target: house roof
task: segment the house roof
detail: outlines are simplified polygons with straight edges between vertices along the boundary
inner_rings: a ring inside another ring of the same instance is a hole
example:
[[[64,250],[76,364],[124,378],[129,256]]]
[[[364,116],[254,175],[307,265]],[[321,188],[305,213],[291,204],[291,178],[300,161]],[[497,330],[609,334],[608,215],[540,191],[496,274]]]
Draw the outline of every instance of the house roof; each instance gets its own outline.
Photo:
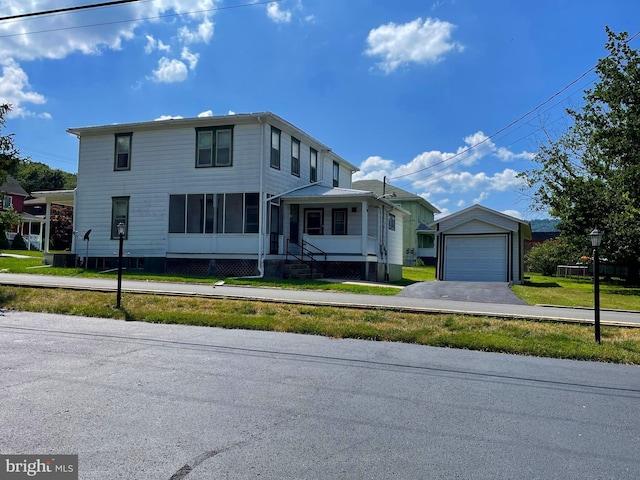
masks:
[[[8,175],[4,183],[0,187],[0,192],[7,194],[13,195],[17,195],[27,197],[28,193],[18,182],[14,177]]]
[[[352,183],[352,187],[356,189],[369,191],[373,192],[376,196],[380,196],[384,194],[390,194],[390,202],[411,201],[415,201],[421,204],[434,214],[441,213],[438,209],[422,197],[379,180],[360,180]]]
[[[489,220],[492,216],[495,218],[510,221],[522,225],[524,238],[529,239],[532,235],[530,222],[493,210],[478,204],[476,204],[442,218],[432,224],[433,226],[437,226],[437,230],[446,230],[440,227],[441,224],[447,224],[447,230],[473,219],[478,219],[487,223],[493,223]],[[499,222],[496,219],[496,224]]]
[[[354,172],[360,169],[335,153],[328,147],[296,126],[271,112],[264,112],[188,118],[175,118],[162,120],[94,126],[68,128],[67,132],[79,137],[93,135],[99,135],[115,133],[126,133],[134,131],[147,131],[174,128],[202,127],[222,125],[242,125],[260,123],[268,123],[289,133],[321,152],[328,153],[347,166]]]
[[[314,184],[292,191],[281,196],[284,199],[316,199],[320,198],[331,199],[350,199],[357,198],[374,200],[393,208],[404,214],[410,213],[386,199],[378,198],[376,195],[369,191],[360,190],[335,187],[330,187],[318,184]]]
[[[435,231],[433,227],[429,225],[427,225],[421,222],[420,221],[416,229],[417,234],[418,233],[434,233]]]

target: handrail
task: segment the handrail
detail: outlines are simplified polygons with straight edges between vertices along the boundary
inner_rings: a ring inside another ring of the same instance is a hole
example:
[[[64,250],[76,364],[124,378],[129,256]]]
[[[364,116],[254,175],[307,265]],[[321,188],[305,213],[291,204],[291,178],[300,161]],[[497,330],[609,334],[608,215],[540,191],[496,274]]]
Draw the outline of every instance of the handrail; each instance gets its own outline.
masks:
[[[310,265],[312,276],[314,270],[314,266],[318,269],[322,269],[322,265],[316,258],[316,256],[322,256],[325,263],[327,259],[327,253],[318,247],[303,239],[300,244],[294,243],[287,239],[286,257],[285,260],[287,262],[289,254],[290,255],[299,261]],[[290,247],[291,244],[296,245],[300,248],[300,254],[295,253]],[[308,260],[304,258],[308,256]]]

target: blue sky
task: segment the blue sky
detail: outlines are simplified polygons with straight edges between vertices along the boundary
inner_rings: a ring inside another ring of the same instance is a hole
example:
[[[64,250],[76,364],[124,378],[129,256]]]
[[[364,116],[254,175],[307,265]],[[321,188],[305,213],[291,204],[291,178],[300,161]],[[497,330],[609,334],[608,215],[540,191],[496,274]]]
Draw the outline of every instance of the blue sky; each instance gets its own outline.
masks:
[[[72,173],[77,171],[77,139],[66,132],[66,128],[182,117],[273,111],[332,148],[335,152],[362,169],[353,179],[387,178],[391,184],[425,197],[446,215],[476,203],[525,219],[540,218],[546,215],[535,211],[515,174],[527,168],[546,132],[557,136],[569,123],[564,108],[580,106],[583,92],[597,77],[591,72],[540,109],[534,108],[589,70],[605,53],[605,26],[634,35],[640,28],[640,3],[636,0],[526,0],[288,0],[261,3],[250,0],[147,0],[119,6],[0,22],[0,101],[14,105],[5,132],[12,132],[23,156]],[[2,0],[0,17],[99,2],[93,0]],[[505,129],[523,115],[535,109],[531,115]],[[640,49],[640,39],[630,44]]]

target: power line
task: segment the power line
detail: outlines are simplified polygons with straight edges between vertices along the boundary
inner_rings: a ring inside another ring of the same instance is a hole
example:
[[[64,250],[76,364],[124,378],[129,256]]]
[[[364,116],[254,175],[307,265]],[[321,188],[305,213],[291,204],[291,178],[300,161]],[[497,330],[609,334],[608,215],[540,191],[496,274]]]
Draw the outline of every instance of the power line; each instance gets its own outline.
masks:
[[[112,1],[95,4],[76,6],[44,11],[20,14],[4,17],[0,17],[0,21],[11,20],[22,18],[38,16],[61,13],[108,6],[111,6],[142,1],[140,0],[114,0]]]
[[[131,23],[140,21],[153,20],[203,13],[249,7],[264,5],[272,3],[282,2],[284,0],[269,0],[260,2],[235,5],[220,7],[188,12],[168,14],[151,17],[145,17],[134,19],[115,21],[67,27],[55,28],[51,29],[27,32],[22,32],[4,35],[0,35],[0,39],[35,34],[78,29],[126,23]],[[131,1],[142,1],[140,0],[128,0]]]
[[[389,177],[389,180],[393,180],[417,174],[424,171],[445,163],[466,153],[481,145],[520,122],[563,93],[597,68],[596,64],[574,80],[565,86],[560,90],[538,105],[529,111],[499,130],[488,136],[481,141],[462,150],[452,156],[416,171],[400,175],[393,177]],[[626,45],[640,35],[640,30],[633,35],[633,36],[626,40]],[[452,164],[456,164],[463,160],[462,158]]]

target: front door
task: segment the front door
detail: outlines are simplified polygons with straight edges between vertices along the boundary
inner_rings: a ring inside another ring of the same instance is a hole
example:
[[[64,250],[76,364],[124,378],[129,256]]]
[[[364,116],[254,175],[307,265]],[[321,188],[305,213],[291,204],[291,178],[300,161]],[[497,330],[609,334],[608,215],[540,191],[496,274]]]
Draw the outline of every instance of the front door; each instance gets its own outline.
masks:
[[[271,206],[270,225],[270,254],[279,254],[279,236],[281,232],[280,225],[280,206],[272,204]]]
[[[290,241],[295,244],[299,244],[299,205],[295,204],[290,206]]]
[[[323,221],[324,211],[321,209],[306,209],[305,212],[305,233],[309,235],[323,235]]]

